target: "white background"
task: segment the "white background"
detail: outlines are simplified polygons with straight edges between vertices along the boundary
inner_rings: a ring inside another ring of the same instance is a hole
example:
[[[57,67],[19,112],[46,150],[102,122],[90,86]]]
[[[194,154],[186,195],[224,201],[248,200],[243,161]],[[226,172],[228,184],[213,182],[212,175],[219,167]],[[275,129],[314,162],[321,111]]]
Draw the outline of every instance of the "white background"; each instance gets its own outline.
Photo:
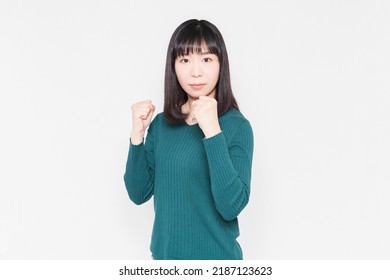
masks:
[[[383,0],[351,1],[230,1],[90,1],[86,0],[60,1],[10,1],[0,0],[0,259],[150,259],[149,245],[153,219],[153,201],[140,206],[131,204],[122,181],[128,149],[131,119],[130,105],[139,100],[152,99],[160,113],[163,102],[163,80],[166,51],[171,34],[179,24],[190,18],[207,19],[216,25],[223,34],[229,53],[233,89],[243,113],[251,121],[255,136],[252,188],[250,203],[240,216],[241,235],[239,239],[246,259],[390,259],[390,253],[390,79],[390,2]]]

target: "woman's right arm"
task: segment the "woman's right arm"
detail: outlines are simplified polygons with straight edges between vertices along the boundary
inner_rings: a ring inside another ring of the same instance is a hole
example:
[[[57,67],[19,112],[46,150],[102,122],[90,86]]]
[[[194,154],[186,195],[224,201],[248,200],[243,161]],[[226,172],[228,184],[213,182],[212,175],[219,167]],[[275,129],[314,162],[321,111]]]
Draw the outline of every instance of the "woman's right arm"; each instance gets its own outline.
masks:
[[[124,177],[125,186],[131,200],[138,205],[143,203],[149,200],[153,194],[154,184],[154,123],[151,121],[155,108],[151,101],[142,101],[132,105],[132,109],[133,125],[130,140],[130,144]],[[145,144],[143,142],[145,131],[149,127],[146,139]]]

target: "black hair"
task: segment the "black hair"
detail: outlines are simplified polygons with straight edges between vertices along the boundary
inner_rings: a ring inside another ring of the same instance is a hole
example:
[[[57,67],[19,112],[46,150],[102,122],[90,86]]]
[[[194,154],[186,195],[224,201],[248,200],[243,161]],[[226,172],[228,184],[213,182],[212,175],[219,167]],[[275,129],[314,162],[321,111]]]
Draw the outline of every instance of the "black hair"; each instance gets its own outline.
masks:
[[[186,93],[179,84],[175,71],[175,61],[177,57],[194,53],[201,53],[203,42],[207,47],[209,53],[217,55],[220,65],[219,78],[216,87],[216,92],[215,97],[218,105],[218,116],[222,115],[232,108],[239,110],[237,102],[233,94],[231,86],[228,56],[225,44],[222,35],[215,25],[205,20],[190,19],[178,26],[171,37],[168,47],[165,70],[164,93],[164,115],[167,121],[172,124],[178,124],[183,123],[187,115],[182,114],[181,107],[187,102],[188,98]]]

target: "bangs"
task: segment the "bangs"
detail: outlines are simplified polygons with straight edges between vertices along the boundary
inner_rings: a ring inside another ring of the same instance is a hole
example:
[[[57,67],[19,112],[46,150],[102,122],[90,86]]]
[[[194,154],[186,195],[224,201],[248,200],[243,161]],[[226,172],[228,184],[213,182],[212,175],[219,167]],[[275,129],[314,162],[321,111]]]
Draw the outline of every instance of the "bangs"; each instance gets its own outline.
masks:
[[[176,42],[175,46],[173,47],[172,58],[175,59],[180,56],[184,56],[190,54],[200,54],[203,52],[208,52],[217,55],[220,59],[219,49],[217,43],[217,38],[207,30],[199,28],[195,30],[190,30],[193,32],[183,32]]]

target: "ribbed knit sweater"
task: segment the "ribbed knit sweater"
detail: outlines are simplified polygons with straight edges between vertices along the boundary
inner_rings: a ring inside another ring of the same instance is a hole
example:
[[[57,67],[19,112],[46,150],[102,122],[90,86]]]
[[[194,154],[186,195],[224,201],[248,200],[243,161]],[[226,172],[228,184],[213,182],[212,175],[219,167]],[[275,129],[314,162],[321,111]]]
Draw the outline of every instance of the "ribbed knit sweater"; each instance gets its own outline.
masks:
[[[166,122],[162,113],[158,114],[149,126],[145,142],[137,145],[130,144],[124,179],[127,191],[131,200],[137,204],[142,204],[154,196],[155,217],[150,248],[154,259],[220,259],[242,259],[243,255],[239,244],[236,239],[239,235],[239,227],[237,217],[249,201],[253,145],[253,133],[249,122],[238,110],[232,109],[218,118],[222,132],[210,138],[206,139],[199,125],[171,125]]]

